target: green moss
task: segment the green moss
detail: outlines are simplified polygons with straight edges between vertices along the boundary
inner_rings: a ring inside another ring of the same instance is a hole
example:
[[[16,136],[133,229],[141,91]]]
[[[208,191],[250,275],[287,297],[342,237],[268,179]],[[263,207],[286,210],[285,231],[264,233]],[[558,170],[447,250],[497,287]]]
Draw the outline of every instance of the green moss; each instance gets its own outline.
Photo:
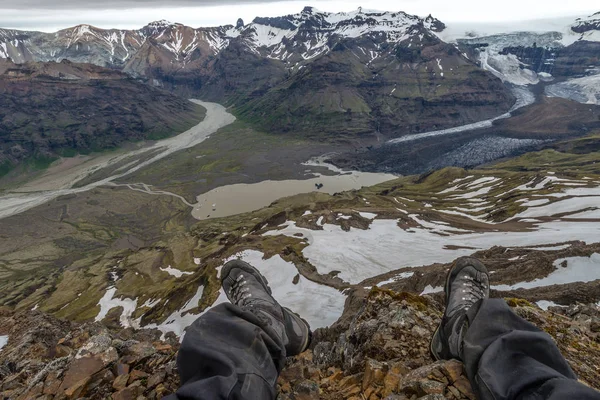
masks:
[[[510,307],[535,307],[533,304],[526,300],[517,298],[506,298],[505,300]]]

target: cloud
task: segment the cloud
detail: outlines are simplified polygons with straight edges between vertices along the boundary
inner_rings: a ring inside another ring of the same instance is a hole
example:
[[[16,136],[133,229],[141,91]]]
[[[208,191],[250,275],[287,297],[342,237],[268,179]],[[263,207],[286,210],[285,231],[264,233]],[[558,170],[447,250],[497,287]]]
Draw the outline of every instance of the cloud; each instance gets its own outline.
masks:
[[[123,9],[155,8],[199,7],[248,4],[267,3],[273,3],[281,0],[169,0],[168,2],[163,0],[55,0],[51,1],[29,0],[3,0],[0,9],[13,9],[28,10],[35,9],[39,10],[74,9],[96,9],[101,10],[112,9],[116,10]]]
[[[256,17],[275,17],[300,12],[304,6],[312,6],[325,11],[335,12],[355,10],[358,6],[387,11],[404,11],[408,13],[423,16],[431,14],[448,24],[456,22],[482,23],[564,17],[564,26],[572,23],[574,16],[584,16],[600,10],[597,0],[545,0],[543,8],[537,3],[520,0],[505,0],[501,2],[489,0],[427,0],[265,0],[61,0],[0,0],[0,27],[27,30],[37,30],[52,32],[79,24],[90,24],[101,28],[138,29],[152,21],[164,19],[194,27],[202,27],[235,24],[238,17],[249,23]]]

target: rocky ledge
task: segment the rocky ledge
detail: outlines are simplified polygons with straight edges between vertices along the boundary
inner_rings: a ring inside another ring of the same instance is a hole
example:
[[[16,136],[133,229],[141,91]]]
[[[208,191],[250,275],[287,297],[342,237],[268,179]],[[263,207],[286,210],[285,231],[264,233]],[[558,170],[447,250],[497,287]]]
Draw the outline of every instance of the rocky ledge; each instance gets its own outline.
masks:
[[[357,290],[349,296],[344,314],[332,328],[317,330],[310,350],[288,361],[278,384],[281,400],[337,399],[475,399],[461,363],[456,361],[432,362],[428,350],[428,343],[443,311],[443,306],[432,297],[373,288],[370,292]],[[8,343],[0,352],[0,399],[94,399],[111,398],[115,400],[136,399],[158,399],[176,389],[179,384],[175,362],[179,342],[172,335],[162,339],[160,332],[153,330],[134,331],[130,329],[113,331],[98,323],[80,324],[63,321],[36,311],[16,313],[8,309],[0,309],[0,335],[9,335]],[[508,304],[521,316],[550,333],[582,382],[600,390],[600,306],[576,304],[568,307],[557,307],[544,311],[525,300],[507,299]]]

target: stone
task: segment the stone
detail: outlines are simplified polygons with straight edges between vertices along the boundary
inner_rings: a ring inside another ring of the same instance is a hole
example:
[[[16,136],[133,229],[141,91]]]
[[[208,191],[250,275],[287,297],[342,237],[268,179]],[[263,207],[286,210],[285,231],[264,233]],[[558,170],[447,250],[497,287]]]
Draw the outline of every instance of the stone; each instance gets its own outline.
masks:
[[[417,400],[446,400],[446,398],[444,395],[440,394],[428,394],[430,395],[423,396],[418,398]]]
[[[90,383],[88,385],[88,391],[92,392],[97,388],[105,384],[109,384],[113,382],[115,378],[114,374],[108,369],[104,369],[91,377]]]
[[[62,382],[59,378],[59,371],[51,371],[47,376],[45,380],[44,385],[43,394],[53,395],[57,393],[60,387]]]
[[[338,386],[342,387],[346,387],[355,385],[357,386],[362,383],[363,374],[355,374],[357,375],[353,375],[345,377],[339,382]]]
[[[411,330],[411,331],[415,336],[420,337],[427,337],[431,336],[431,333],[427,330],[423,328],[418,325],[415,325]]]
[[[71,386],[65,390],[65,395],[66,395],[68,399],[76,399],[80,397],[84,394],[86,387],[90,380],[89,376],[82,379]]]
[[[350,386],[343,391],[342,394],[344,398],[348,398],[355,395],[359,395],[361,392],[361,387],[357,385],[353,385],[351,386]]]
[[[463,364],[456,360],[450,360],[443,364],[442,368],[442,372],[446,375],[451,383],[455,382],[463,375],[464,369]]]
[[[116,374],[119,375],[124,375],[129,373],[130,371],[130,367],[128,364],[118,363],[116,366]]]
[[[101,359],[94,357],[83,357],[85,358],[74,359],[65,375],[65,377],[61,385],[60,389],[65,390],[73,386],[84,379],[90,377],[104,368],[104,363]]]
[[[431,380],[422,380],[424,381],[420,381],[418,386],[423,394],[442,394],[445,392],[446,384],[437,381]]]
[[[112,345],[112,341],[111,337],[107,334],[100,334],[92,337],[80,348],[77,354],[77,358],[80,358],[86,355],[95,355],[103,353],[109,349]]]
[[[114,381],[112,387],[117,391],[123,390],[123,389],[127,387],[127,384],[129,380],[129,374],[124,374],[126,375],[119,375]]]
[[[458,389],[457,389],[453,386],[448,386],[448,389],[456,399],[459,399],[463,397]]]
[[[129,375],[129,384],[131,384],[136,381],[148,377],[148,374],[140,370],[133,370]]]
[[[113,400],[134,400],[136,399],[138,395],[139,389],[138,387],[128,387],[117,392],[112,395]]]
[[[169,352],[173,350],[173,348],[171,345],[162,343],[156,343],[155,342],[154,347],[157,352]]]
[[[160,384],[155,388],[157,396],[159,398],[165,397],[163,396],[168,393],[168,389],[162,384]]]
[[[304,372],[304,367],[298,363],[297,363],[283,370],[280,376],[284,380],[294,384],[305,379]]]
[[[475,396],[472,389],[471,385],[467,378],[463,376],[462,376],[454,382],[454,386],[465,396],[472,400],[475,400]]]
[[[375,385],[382,385],[388,370],[388,365],[372,359],[367,359],[365,366],[365,370],[362,382],[362,389],[365,390],[370,386]]]
[[[156,350],[152,344],[145,342],[141,342],[131,345],[126,351],[128,355],[122,358],[122,362],[129,364],[136,364],[148,358],[156,353]]]
[[[67,346],[59,344],[55,348],[55,358],[60,358],[65,357],[71,354],[72,349]]]
[[[395,369],[391,369],[385,377],[383,381],[383,396],[387,396],[397,390],[401,378],[401,374]]]
[[[149,388],[153,388],[159,384],[163,382],[166,376],[166,372],[164,371],[160,371],[150,376],[147,381],[147,387]]]

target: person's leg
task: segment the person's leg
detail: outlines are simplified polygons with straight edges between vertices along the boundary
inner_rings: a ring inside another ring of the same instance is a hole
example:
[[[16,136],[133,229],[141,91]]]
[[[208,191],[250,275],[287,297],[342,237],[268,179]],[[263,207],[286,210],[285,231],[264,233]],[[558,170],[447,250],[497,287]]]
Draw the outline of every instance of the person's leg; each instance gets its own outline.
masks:
[[[464,362],[466,371],[473,388],[480,399],[561,399],[568,395],[580,399],[600,399],[600,393],[577,382],[576,377],[550,336],[515,314],[502,299],[489,299],[489,275],[486,268],[476,259],[465,257],[456,261],[448,275],[445,288],[446,298],[446,308],[442,321],[432,340],[432,355],[437,359],[457,359]]]
[[[503,299],[483,299],[467,313],[468,329],[464,337],[462,357],[468,377],[477,390],[482,399],[504,399],[527,398],[562,399],[568,397],[580,399],[600,399],[600,394],[578,382],[577,378],[551,337],[546,333],[517,315],[511,310]]]
[[[311,334],[307,323],[289,310],[281,307],[272,296],[266,280],[256,269],[241,261],[234,261],[225,265],[222,271],[223,288],[232,304],[221,304],[211,309],[192,324],[187,331],[178,355],[178,366],[181,379],[181,387],[171,399],[276,399],[275,386],[279,374],[287,356],[297,355],[308,347]]]

